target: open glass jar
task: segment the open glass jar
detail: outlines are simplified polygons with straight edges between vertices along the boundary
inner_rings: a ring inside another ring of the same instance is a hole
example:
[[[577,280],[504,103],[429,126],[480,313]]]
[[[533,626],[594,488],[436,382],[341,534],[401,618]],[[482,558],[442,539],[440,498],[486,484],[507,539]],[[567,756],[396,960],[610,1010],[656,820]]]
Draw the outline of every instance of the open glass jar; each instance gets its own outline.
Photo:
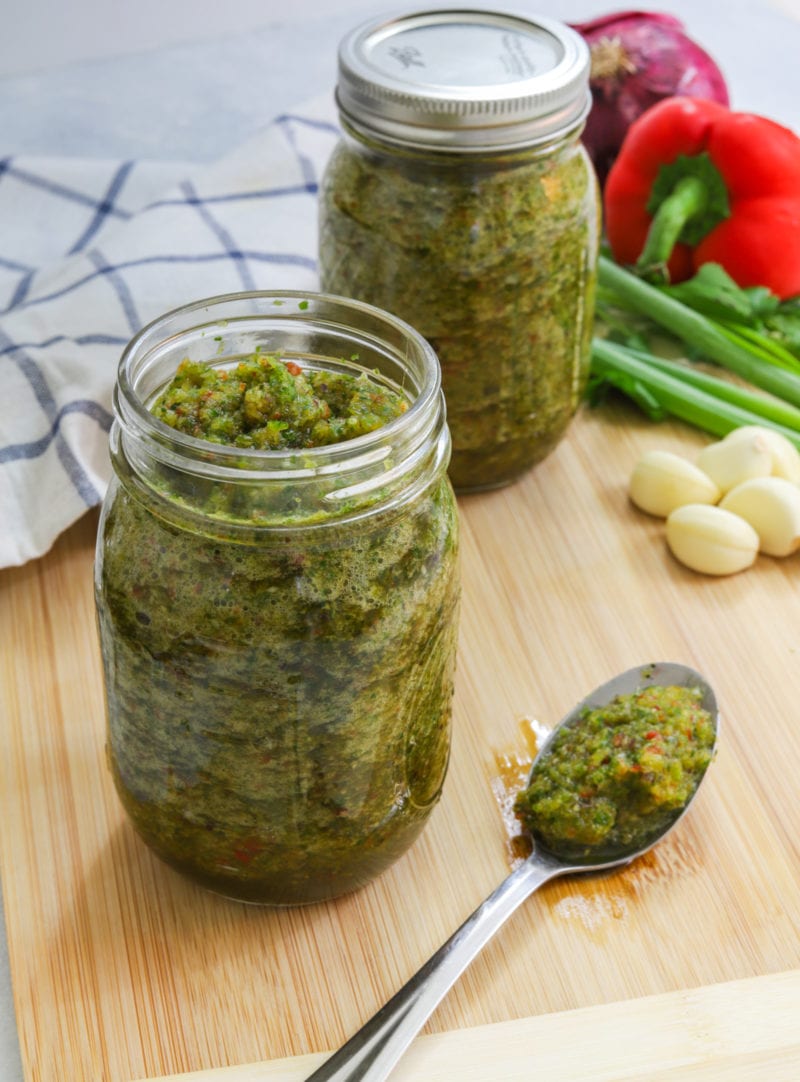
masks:
[[[160,857],[204,886],[234,898],[272,904],[298,904],[329,898],[361,886],[388,866],[414,841],[440,795],[448,760],[459,590],[456,507],[446,472],[450,447],[436,356],[430,346],[402,321],[358,302],[311,293],[250,293],[211,298],[167,314],[139,332],[124,352],[118,373],[111,450],[115,475],[102,509],[96,557],[96,598],[106,683],[109,761],[120,797],[137,831]],[[406,397],[408,409],[382,427],[342,443],[302,450],[256,450],[218,445],[171,429],[148,408],[184,357],[226,367],[260,349],[306,368],[363,374]]]
[[[340,44],[337,95],[343,135],[327,166],[320,193],[319,253],[322,289],[370,302],[407,320],[433,344],[441,363],[453,448],[450,476],[458,492],[506,485],[547,455],[562,437],[579,404],[588,377],[599,231],[599,203],[596,177],[580,137],[590,104],[588,48],[578,33],[557,21],[482,10],[428,11],[373,21],[352,31]]]

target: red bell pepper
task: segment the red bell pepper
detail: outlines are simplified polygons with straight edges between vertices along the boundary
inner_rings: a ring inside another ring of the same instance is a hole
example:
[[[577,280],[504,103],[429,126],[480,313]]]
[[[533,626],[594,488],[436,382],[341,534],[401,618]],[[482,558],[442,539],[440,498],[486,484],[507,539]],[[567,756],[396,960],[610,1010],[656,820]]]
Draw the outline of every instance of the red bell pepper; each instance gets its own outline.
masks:
[[[716,102],[674,96],[647,110],[629,129],[604,190],[605,229],[616,262],[634,266],[642,276],[675,282],[691,277],[702,263],[718,262],[740,286],[765,286],[783,300],[800,294],[800,139],[795,133],[764,117],[732,111]]]

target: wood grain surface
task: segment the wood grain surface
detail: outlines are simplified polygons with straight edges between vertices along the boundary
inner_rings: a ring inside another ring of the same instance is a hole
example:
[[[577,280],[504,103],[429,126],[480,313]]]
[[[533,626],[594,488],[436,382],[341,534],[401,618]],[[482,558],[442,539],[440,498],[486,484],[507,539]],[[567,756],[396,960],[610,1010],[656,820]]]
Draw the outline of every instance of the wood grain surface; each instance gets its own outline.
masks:
[[[644,1051],[650,1016],[656,1057],[662,1041],[659,1005],[670,1004],[697,1038],[690,992],[712,997],[721,985],[745,1025],[756,987],[799,1010],[800,981],[786,975],[800,967],[800,591],[800,556],[781,561],[760,557],[754,568],[728,579],[703,578],[675,564],[665,548],[662,523],[638,513],[626,500],[627,477],[638,454],[651,446],[694,453],[706,439],[676,424],[650,425],[621,404],[583,412],[554,454],[512,488],[461,499],[463,602],[452,759],[444,796],[419,842],[377,882],[335,903],[285,910],[242,906],[201,891],[158,862],[135,837],[120,808],[105,764],[103,692],[93,609],[92,566],[96,513],[89,513],[38,562],[0,573],[2,755],[0,759],[0,861],[15,1000],[26,1079],[124,1082],[162,1076],[226,1068],[317,1053],[336,1047],[385,1001],[509,871],[508,838],[496,793],[499,760],[526,755],[525,733],[533,720],[550,727],[583,694],[621,669],[653,660],[683,661],[701,670],[717,690],[722,712],[721,750],[692,813],[662,845],[627,869],[600,877],[557,880],[527,902],[450,993],[427,1026],[439,1056],[463,1046],[443,1039],[449,1031],[560,1033],[570,1018],[617,1018],[619,1072],[614,1074],[613,1045],[605,1049],[607,1078],[693,1078],[743,1079],[736,1073],[671,1073],[677,1061],[654,1060],[638,1075],[623,1054],[629,1027]],[[756,1036],[749,1052],[720,1029],[712,1047],[720,1063],[758,1053],[770,1079],[796,1078],[797,1051],[777,1010],[773,1025],[751,1010]],[[659,1007],[653,1016],[611,1006],[631,1000]],[[550,1076],[570,1080],[568,1046],[561,1076],[550,1059]],[[502,1063],[503,1036],[493,1050]]]
[[[751,978],[696,989],[427,1035],[417,1039],[392,1075],[392,1082],[522,1082],[540,1078],[568,1082],[617,1082],[621,1079],[657,1082],[795,1082],[800,1075],[800,1033],[797,1022],[800,969],[789,973]],[[326,1059],[325,1055],[309,1055],[165,1078],[158,1082],[301,1082]]]

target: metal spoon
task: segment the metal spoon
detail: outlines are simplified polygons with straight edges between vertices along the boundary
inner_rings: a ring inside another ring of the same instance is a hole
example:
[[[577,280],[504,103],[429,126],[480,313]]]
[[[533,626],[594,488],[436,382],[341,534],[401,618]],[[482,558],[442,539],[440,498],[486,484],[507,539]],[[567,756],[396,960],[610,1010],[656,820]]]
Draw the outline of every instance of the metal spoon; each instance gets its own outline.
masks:
[[[563,859],[539,845],[527,859],[517,867],[420,969],[355,1035],[309,1076],[306,1082],[383,1082],[441,1000],[469,964],[518,906],[544,883],[558,876],[604,870],[626,864],[648,850],[669,831],[688,809],[691,799],[672,823],[667,825],[649,844],[637,850],[621,850],[603,858]],[[603,707],[620,694],[630,694],[647,685],[699,687],[703,693],[701,704],[713,717],[716,737],[719,727],[718,708],[713,690],[697,672],[681,664],[655,663],[633,668],[615,677],[586,696],[553,730],[534,761],[531,772],[552,740],[556,730],[587,708]]]

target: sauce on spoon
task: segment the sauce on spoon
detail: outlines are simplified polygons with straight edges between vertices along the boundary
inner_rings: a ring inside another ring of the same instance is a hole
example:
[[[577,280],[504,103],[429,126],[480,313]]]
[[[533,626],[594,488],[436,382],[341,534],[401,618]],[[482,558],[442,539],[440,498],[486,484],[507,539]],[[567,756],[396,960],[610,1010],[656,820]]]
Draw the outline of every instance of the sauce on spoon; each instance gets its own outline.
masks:
[[[527,787],[516,796],[515,812],[538,844],[560,857],[613,859],[637,851],[652,843],[676,820],[691,799],[712,759],[716,735],[715,720],[703,704],[703,690],[700,686],[648,685],[635,691],[619,694],[604,706],[583,708],[558,727],[534,762]]]

